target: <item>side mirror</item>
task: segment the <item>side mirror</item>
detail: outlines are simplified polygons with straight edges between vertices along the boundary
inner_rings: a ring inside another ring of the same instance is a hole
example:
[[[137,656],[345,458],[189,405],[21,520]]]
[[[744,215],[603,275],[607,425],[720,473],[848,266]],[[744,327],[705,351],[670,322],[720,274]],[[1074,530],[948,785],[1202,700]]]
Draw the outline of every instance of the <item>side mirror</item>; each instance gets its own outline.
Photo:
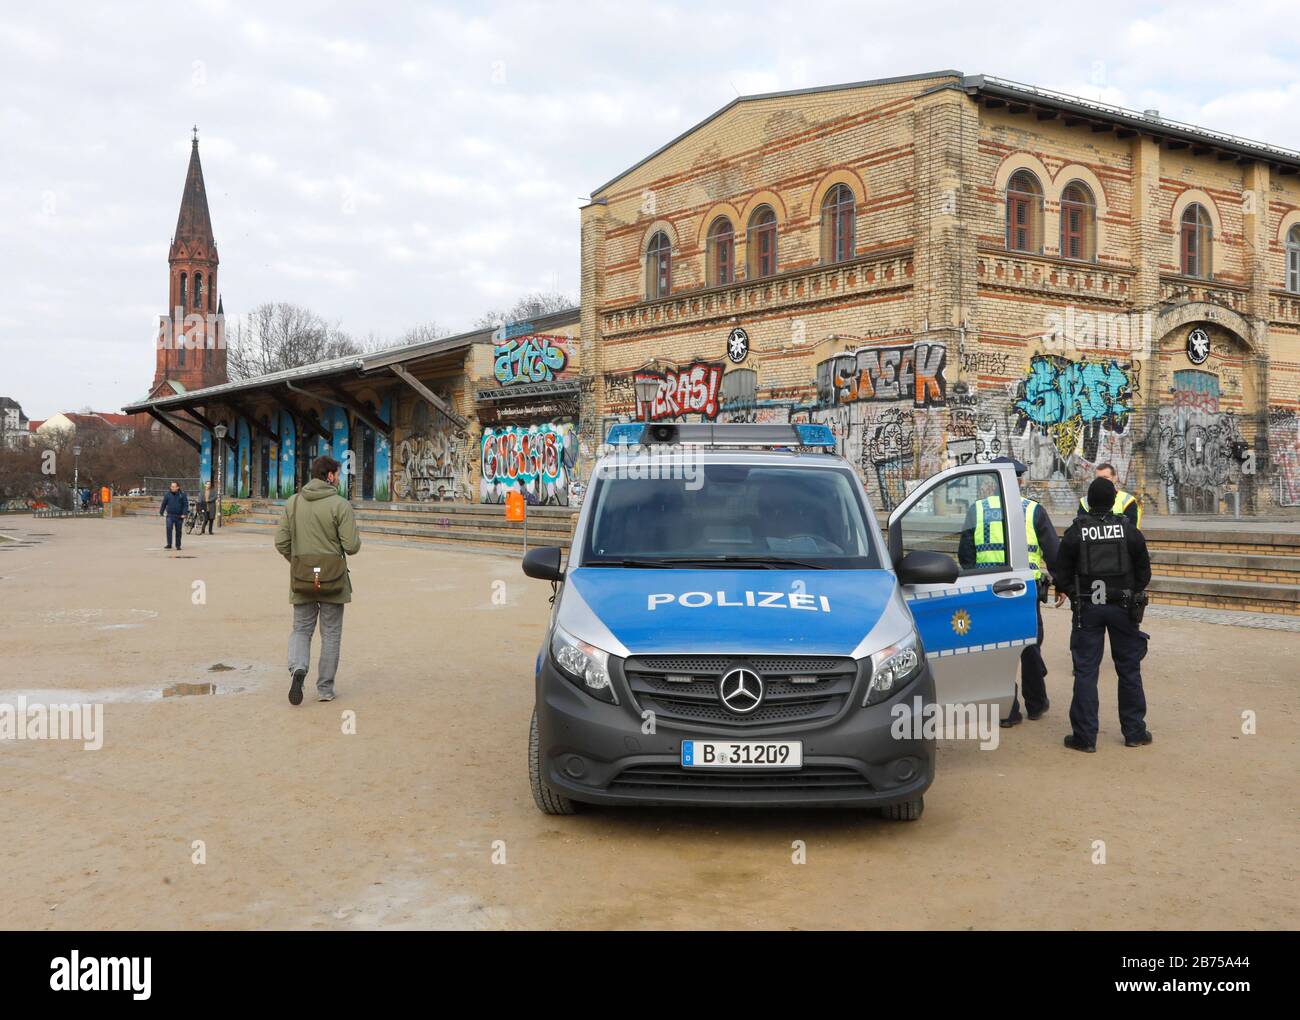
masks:
[[[912,585],[919,584],[952,584],[959,578],[960,569],[956,561],[946,554],[927,550],[915,550],[906,554],[896,566],[896,572],[900,583]]]
[[[559,581],[563,580],[564,575],[560,565],[561,561],[561,550],[558,546],[535,548],[527,552],[522,563],[522,568],[525,575],[538,579],[552,581]]]

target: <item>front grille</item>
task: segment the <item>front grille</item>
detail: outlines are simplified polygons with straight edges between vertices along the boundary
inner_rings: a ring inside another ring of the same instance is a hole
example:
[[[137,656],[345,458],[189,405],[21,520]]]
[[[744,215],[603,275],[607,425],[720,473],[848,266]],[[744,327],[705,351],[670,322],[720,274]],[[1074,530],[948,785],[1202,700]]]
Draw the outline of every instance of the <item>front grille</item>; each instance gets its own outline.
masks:
[[[848,657],[775,656],[635,656],[626,660],[623,667],[629,688],[642,711],[652,711],[659,720],[737,728],[786,723],[807,723],[832,719],[842,711],[854,687],[859,663]],[[743,666],[761,675],[765,687],[762,705],[746,715],[736,715],[724,707],[718,695],[717,682],[727,671]]]
[[[741,790],[787,791],[863,791],[871,789],[869,781],[853,768],[839,766],[812,766],[786,772],[707,771],[668,765],[636,765],[625,769],[608,785],[609,792],[643,793],[708,790],[723,792]]]

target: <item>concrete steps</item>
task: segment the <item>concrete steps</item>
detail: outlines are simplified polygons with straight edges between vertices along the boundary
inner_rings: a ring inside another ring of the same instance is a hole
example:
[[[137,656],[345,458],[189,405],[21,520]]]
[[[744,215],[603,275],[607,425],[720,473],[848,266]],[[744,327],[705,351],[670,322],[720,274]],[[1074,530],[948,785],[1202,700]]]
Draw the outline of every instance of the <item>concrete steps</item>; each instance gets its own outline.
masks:
[[[438,545],[480,547],[522,552],[524,547],[523,525],[505,520],[504,506],[473,504],[382,504],[358,502],[354,506],[359,531],[364,535]],[[529,549],[550,544],[568,549],[577,508],[532,507],[528,511],[527,542]],[[250,501],[249,513],[226,519],[232,525],[273,528],[278,524],[281,502]]]
[[[1152,556],[1153,578],[1150,590],[1152,603],[1300,616],[1300,524],[1293,522],[1247,522],[1235,519],[1181,519],[1148,517],[1143,527]],[[355,504],[358,526],[364,536],[452,547],[490,548],[520,554],[524,545],[522,526],[505,520],[503,505],[359,502]],[[555,545],[568,549],[577,508],[532,507],[528,508],[528,546]],[[276,525],[282,501],[242,500],[250,513],[226,520],[234,526],[270,528]],[[1061,519],[1057,526],[1062,532],[1069,522]]]

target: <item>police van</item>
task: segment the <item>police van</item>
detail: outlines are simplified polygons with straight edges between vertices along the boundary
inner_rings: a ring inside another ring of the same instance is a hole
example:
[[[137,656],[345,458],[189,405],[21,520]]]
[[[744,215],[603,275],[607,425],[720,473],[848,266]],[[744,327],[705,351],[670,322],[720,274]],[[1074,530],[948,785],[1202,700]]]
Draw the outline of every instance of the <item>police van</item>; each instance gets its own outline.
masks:
[[[997,705],[998,717],[1009,711],[1021,649],[1036,639],[1035,587],[1016,476],[1010,464],[973,464],[947,469],[916,485],[890,514],[884,536],[863,486],[826,425],[616,424],[593,471],[566,559],[558,547],[533,548],[524,558],[523,572],[555,586],[549,629],[536,661],[535,704],[529,741],[531,786],[537,808],[549,814],[570,814],[583,804],[840,806],[879,809],[887,818],[918,818],[935,772],[935,736],[894,725],[903,713],[934,705]],[[974,509],[982,500],[980,528],[1000,527],[996,538],[973,533]]]

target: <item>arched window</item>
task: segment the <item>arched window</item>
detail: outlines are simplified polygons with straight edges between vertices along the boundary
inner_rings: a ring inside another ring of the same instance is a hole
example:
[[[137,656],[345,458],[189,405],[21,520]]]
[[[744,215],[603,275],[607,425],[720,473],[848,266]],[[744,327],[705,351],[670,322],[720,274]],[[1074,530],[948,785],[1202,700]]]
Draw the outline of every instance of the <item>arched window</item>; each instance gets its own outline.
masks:
[[[667,236],[662,230],[654,234],[649,243],[646,255],[646,293],[648,300],[668,296],[671,289],[671,245]]]
[[[1042,253],[1042,189],[1036,177],[1028,170],[1018,170],[1011,178],[1007,186],[1007,249],[1014,251]]]
[[[1192,203],[1183,212],[1180,225],[1180,240],[1181,270],[1184,275],[1196,277],[1209,278],[1212,274],[1212,224],[1207,210],[1198,203]]]
[[[183,272],[180,274],[179,287],[179,302],[182,309],[186,308],[187,302],[187,274]]]
[[[709,285],[714,286],[726,285],[734,282],[734,232],[731,222],[723,215],[714,220],[709,229],[707,239],[707,277]]]
[[[202,310],[203,306],[203,278],[201,273],[196,273],[194,279],[194,304],[197,309]]]
[[[1069,259],[1092,261],[1096,260],[1096,213],[1094,200],[1090,189],[1079,181],[1073,181],[1063,190],[1060,204],[1061,234],[1060,250],[1062,257]]]
[[[829,263],[847,261],[853,257],[855,250],[854,230],[855,214],[855,200],[852,192],[846,185],[838,184],[829,190],[822,202],[822,262]]]
[[[1300,293],[1300,223],[1290,229],[1287,235],[1286,245],[1287,289],[1294,293]]]
[[[747,269],[749,278],[761,278],[774,275],[777,270],[777,219],[774,211],[770,206],[762,205],[750,217],[747,236]]]
[[[209,281],[207,301],[207,311],[213,311],[214,302],[215,278],[210,276]]]

